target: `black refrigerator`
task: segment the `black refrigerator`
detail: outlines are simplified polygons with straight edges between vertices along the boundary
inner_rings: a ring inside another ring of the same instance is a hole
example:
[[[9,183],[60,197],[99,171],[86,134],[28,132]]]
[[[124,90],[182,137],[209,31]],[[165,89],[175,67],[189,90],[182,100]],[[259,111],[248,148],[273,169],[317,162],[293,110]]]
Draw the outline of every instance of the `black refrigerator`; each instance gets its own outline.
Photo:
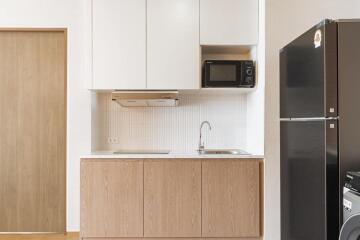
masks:
[[[342,189],[346,171],[350,170],[355,171],[360,171],[360,20],[324,20],[304,33],[280,50],[280,128],[281,218],[281,240],[337,240],[342,222]]]

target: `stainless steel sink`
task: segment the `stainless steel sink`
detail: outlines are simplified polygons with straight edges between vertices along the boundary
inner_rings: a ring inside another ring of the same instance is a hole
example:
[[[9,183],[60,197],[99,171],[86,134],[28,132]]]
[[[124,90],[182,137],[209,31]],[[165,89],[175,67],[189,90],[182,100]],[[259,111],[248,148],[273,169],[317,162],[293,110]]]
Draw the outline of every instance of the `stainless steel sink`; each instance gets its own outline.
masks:
[[[251,155],[245,151],[238,149],[205,149],[201,151],[199,151],[199,154],[204,155],[217,154],[221,154],[238,155]]]

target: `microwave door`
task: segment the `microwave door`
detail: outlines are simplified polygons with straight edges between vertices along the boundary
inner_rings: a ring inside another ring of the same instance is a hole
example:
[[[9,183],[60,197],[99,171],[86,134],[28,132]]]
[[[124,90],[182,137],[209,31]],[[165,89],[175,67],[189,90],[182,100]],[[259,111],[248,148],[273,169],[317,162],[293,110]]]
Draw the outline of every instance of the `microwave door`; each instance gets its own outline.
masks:
[[[235,87],[240,84],[241,74],[241,61],[206,61],[205,63],[203,87]]]

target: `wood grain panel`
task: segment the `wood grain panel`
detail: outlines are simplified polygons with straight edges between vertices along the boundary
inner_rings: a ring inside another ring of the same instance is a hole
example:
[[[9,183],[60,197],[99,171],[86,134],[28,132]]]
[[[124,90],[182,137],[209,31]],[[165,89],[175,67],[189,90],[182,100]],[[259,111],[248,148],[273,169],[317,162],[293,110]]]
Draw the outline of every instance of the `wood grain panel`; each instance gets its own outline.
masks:
[[[69,233],[63,234],[42,234],[20,235],[0,235],[0,240],[79,240],[79,233],[73,232]],[[260,240],[263,238],[207,238],[209,239],[201,238],[180,238],[183,240]],[[144,238],[81,238],[84,240],[144,240]],[[146,240],[179,240],[179,238],[146,238]]]
[[[227,237],[221,238],[215,238],[211,237],[213,238],[201,238],[204,240],[261,240],[264,238],[262,237],[246,237],[236,238],[230,237],[232,238]]]
[[[259,161],[255,160],[217,159],[219,160],[204,160],[202,164],[202,237],[260,237],[260,190]]]
[[[83,238],[83,240],[179,240],[179,238]],[[181,238],[181,240],[201,240],[201,238]],[[240,239],[243,240],[251,240],[249,239]],[[258,240],[256,239],[250,239],[253,240]]]
[[[81,231],[82,237],[143,237],[143,160],[122,160],[105,161],[99,160],[100,161],[84,160],[81,163]]]
[[[168,160],[160,159],[162,160],[146,160],[144,163],[144,237],[201,237],[201,160],[170,159]]]
[[[66,224],[66,52],[66,32],[62,31],[0,31],[0,136],[0,232],[65,232]]]
[[[79,235],[81,235],[77,232],[69,232],[65,234],[15,234],[7,235],[9,234],[1,235],[0,236],[0,240],[79,240]]]
[[[244,237],[246,238],[81,238],[84,240],[261,240],[264,238],[260,237],[254,237],[256,238],[250,237],[251,238]],[[43,239],[41,240],[45,240],[47,239]],[[57,240],[59,239],[55,239],[53,240]],[[20,238],[19,240],[21,240]],[[65,240],[67,240],[66,238]]]

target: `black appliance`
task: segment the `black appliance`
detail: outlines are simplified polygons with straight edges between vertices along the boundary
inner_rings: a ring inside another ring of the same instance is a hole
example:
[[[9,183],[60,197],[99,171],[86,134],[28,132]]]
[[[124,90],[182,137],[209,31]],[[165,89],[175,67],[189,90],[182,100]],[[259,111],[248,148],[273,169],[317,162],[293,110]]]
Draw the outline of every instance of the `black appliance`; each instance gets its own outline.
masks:
[[[360,194],[360,172],[347,172],[345,179],[345,184],[344,186],[348,189],[354,191],[359,194]]]
[[[281,179],[281,240],[338,240],[342,219],[342,206],[341,201],[343,197],[342,188],[347,170],[360,171],[360,20],[324,20],[300,36],[280,50],[280,151]]]
[[[246,60],[206,60],[203,65],[203,70],[202,87],[208,88],[213,87],[234,87],[253,88],[255,85],[255,65],[254,61]]]
[[[360,196],[359,191],[354,190],[356,191],[351,190],[346,187],[344,187],[343,194],[343,225],[341,229],[340,234],[339,240],[356,240],[360,239]],[[356,178],[360,177],[359,176],[359,173],[358,172]]]
[[[343,225],[341,229],[340,234],[339,240],[355,240],[360,239],[360,172],[347,172],[345,180],[345,186],[343,189]]]

